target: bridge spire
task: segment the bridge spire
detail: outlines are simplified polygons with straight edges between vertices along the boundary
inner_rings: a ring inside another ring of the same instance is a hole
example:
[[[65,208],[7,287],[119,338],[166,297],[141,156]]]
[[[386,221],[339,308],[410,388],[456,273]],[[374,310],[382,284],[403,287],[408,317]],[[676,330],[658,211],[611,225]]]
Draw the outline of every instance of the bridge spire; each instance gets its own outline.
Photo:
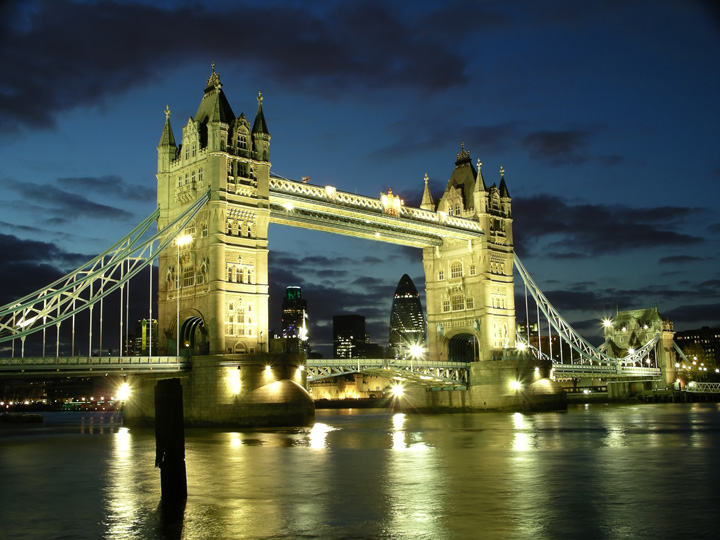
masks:
[[[433,198],[429,188],[428,182],[429,178],[427,173],[425,173],[424,180],[424,188],[423,195],[420,207],[425,210],[433,211],[435,210],[435,206]]]
[[[509,199],[510,197],[509,192],[504,178],[504,174],[505,170],[501,165],[500,170],[501,178],[499,188],[500,193],[500,197],[504,199]]]

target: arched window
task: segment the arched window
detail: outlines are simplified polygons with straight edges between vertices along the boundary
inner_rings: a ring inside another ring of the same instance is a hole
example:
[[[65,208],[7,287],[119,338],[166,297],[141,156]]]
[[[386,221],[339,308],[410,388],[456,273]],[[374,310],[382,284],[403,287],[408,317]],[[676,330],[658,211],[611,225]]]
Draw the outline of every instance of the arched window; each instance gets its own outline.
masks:
[[[461,206],[458,202],[455,207],[455,214],[459,216],[462,212],[461,211]]]
[[[462,277],[462,266],[461,262],[457,261],[454,261],[451,265],[450,272],[451,270],[451,278],[457,278]]]
[[[194,286],[194,266],[191,260],[187,260],[183,266],[183,287]]]

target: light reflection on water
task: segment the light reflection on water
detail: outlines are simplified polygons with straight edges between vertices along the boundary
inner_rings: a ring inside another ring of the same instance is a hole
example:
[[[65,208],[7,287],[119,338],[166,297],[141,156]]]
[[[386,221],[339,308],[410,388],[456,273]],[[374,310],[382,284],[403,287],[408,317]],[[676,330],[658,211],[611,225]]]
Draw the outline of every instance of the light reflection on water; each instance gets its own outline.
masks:
[[[656,404],[623,406],[596,405],[572,407],[567,413],[526,414],[516,413],[463,414],[426,416],[374,410],[319,411],[313,428],[238,432],[186,429],[186,455],[189,495],[186,503],[176,507],[160,504],[159,471],[154,468],[154,431],[123,428],[110,417],[89,417],[71,427],[67,416],[26,431],[0,431],[0,538],[88,538],[131,539],[230,538],[253,539],[298,538],[462,539],[471,538],[602,538],[711,537],[715,527],[711,506],[720,477],[720,409],[714,404]]]

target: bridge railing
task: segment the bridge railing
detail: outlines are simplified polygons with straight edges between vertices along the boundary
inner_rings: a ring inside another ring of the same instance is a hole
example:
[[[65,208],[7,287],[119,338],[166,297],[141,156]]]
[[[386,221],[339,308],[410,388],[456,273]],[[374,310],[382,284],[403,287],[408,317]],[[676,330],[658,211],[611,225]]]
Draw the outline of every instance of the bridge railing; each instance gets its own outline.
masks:
[[[701,382],[691,381],[686,387],[686,392],[693,393],[720,393],[720,382]]]

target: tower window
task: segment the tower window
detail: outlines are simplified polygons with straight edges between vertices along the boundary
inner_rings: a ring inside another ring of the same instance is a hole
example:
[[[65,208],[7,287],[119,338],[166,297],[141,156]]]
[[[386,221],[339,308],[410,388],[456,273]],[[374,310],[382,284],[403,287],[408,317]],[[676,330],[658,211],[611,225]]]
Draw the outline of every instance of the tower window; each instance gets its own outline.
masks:
[[[449,312],[450,310],[450,300],[448,299],[444,299],[442,305],[442,311],[445,312]]]
[[[460,295],[454,295],[452,298],[452,310],[455,311],[459,311],[464,309],[464,298]]]
[[[198,171],[198,181],[201,182],[203,181],[203,169],[201,166]]]
[[[438,271],[438,281],[443,281],[444,279],[444,272],[442,269]]]
[[[451,278],[458,278],[462,277],[462,264],[458,261],[456,261],[451,264]]]
[[[469,270],[471,276],[477,275],[476,274],[476,268],[475,264],[471,264]]]

